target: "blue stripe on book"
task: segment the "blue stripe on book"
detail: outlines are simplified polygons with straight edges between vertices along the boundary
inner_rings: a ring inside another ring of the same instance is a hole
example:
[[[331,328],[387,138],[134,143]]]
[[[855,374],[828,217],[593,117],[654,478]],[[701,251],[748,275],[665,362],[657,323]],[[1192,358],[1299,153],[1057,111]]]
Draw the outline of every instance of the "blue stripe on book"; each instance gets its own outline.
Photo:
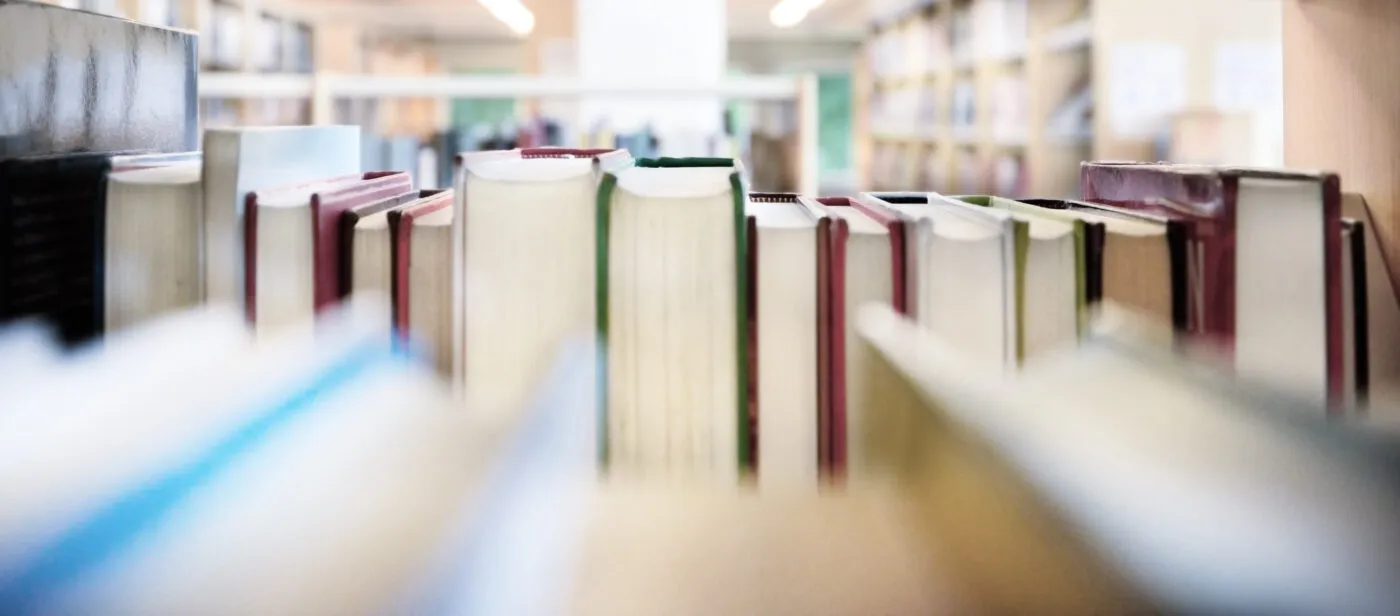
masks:
[[[0,580],[0,613],[28,613],[40,605],[49,594],[116,556],[154,529],[190,495],[215,478],[256,447],[264,438],[316,406],[326,397],[372,368],[394,359],[396,355],[382,344],[372,343],[351,350],[302,387],[229,433],[192,459],[122,494],[81,522],[71,527],[7,579]]]

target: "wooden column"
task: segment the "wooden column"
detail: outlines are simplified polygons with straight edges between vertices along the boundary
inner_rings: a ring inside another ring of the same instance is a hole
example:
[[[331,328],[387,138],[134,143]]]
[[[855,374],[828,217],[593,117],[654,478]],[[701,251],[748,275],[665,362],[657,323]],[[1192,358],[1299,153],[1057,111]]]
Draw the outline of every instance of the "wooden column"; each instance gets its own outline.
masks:
[[[1400,311],[1394,301],[1400,248],[1395,239],[1400,227],[1400,74],[1391,66],[1400,53],[1400,2],[1393,0],[1286,0],[1283,7],[1285,162],[1290,167],[1323,169],[1338,172],[1345,192],[1362,194],[1369,208],[1375,233],[1366,239],[1378,241],[1383,263],[1367,263],[1368,273],[1386,273],[1370,278],[1370,345],[1373,412],[1399,418],[1400,406]],[[1391,289],[1375,289],[1389,279]]]
[[[1287,0],[1284,7],[1284,38],[1285,162],[1290,167],[1323,168],[1340,173],[1344,191],[1362,193],[1371,208],[1394,285],[1399,248],[1395,245],[1400,201],[1400,74],[1392,66],[1400,54],[1400,3],[1393,0]]]

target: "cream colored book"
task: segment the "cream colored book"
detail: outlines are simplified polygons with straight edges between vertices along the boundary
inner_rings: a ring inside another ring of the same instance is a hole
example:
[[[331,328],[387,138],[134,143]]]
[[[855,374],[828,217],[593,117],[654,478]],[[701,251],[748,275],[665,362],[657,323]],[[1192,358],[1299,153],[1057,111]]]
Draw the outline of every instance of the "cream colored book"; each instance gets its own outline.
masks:
[[[203,191],[200,160],[194,159],[161,166],[114,171],[108,175],[106,201],[104,308],[106,332],[112,332],[163,314],[195,306],[203,302],[201,240]]]
[[[877,193],[862,195],[862,200],[890,210],[910,221],[913,230],[907,251],[909,294],[912,298],[912,315],[924,326],[944,337],[971,361],[1014,370],[1023,354],[1022,292],[1025,278],[1020,272],[1026,256],[1023,236],[1028,235],[1025,223],[1018,224],[1008,213],[977,207],[929,193]]]
[[[529,394],[529,383],[535,382],[548,367],[563,341],[594,330],[597,193],[602,172],[631,165],[626,151],[540,149],[469,153],[460,156],[453,222],[453,372],[454,383],[477,411],[518,408]]]
[[[750,463],[747,298],[748,276],[742,169],[731,159],[660,159],[638,161],[638,166],[605,175],[598,195],[598,339],[605,345],[600,409],[604,412],[606,463],[610,473],[674,476],[697,476],[732,482]]]
[[[752,312],[753,399],[757,422],[757,456],[755,462],[761,486],[774,489],[815,488],[822,468],[820,434],[827,394],[823,389],[828,379],[821,341],[825,339],[821,318],[830,305],[821,295],[820,277],[827,271],[819,260],[830,257],[830,220],[821,206],[793,194],[751,193],[746,208],[754,231],[750,241],[753,283]]]
[[[1027,222],[1028,228],[1028,244],[1024,261],[1024,302],[1023,314],[1025,357],[1030,358],[1066,345],[1073,345],[1086,326],[1088,313],[1086,292],[1085,231],[1082,221],[1046,215],[1046,210],[1013,200],[994,196],[959,196],[958,200],[1011,213],[1014,219]]]

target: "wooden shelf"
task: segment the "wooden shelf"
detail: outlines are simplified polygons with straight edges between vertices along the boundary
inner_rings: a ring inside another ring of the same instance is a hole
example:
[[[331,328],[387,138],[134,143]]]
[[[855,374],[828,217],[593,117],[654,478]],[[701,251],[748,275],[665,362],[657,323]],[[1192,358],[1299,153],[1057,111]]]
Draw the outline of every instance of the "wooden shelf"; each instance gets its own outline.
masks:
[[[1004,32],[979,21],[976,14],[988,0],[949,0],[935,3],[912,2],[899,20],[879,23],[867,44],[868,55],[881,54],[880,61],[903,60],[937,77],[922,83],[882,78],[857,87],[865,115],[895,112],[894,117],[873,117],[857,125],[870,127],[856,136],[861,186],[873,189],[901,189],[964,193],[972,188],[1015,195],[1068,196],[1077,191],[1077,163],[1090,156],[1088,140],[1055,138],[1046,126],[1058,106],[1086,84],[1091,67],[1089,55],[1059,53],[1075,45],[1087,47],[1091,38],[1084,36],[1093,0],[1029,0],[1025,6],[1025,34],[1019,37],[1010,27]],[[997,185],[993,179],[999,158],[1020,168],[1019,181]],[[950,125],[955,115],[962,118],[970,95],[972,124],[954,129]],[[930,123],[929,110],[934,112],[932,123],[946,128],[931,135],[918,127]],[[905,37],[903,52],[886,37]],[[896,97],[904,97],[899,106],[889,106]],[[969,32],[953,22],[972,24]],[[1026,127],[1016,132],[1006,128],[1017,125]],[[976,177],[960,177],[975,170]],[[894,165],[893,171],[876,167]]]

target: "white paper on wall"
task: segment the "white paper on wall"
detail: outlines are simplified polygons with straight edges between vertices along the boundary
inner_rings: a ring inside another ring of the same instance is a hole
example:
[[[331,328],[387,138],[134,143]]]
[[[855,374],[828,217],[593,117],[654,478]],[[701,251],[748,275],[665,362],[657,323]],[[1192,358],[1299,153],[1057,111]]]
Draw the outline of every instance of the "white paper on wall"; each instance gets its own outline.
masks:
[[[1282,45],[1276,41],[1272,43],[1244,42],[1230,42],[1217,46],[1214,61],[1213,86],[1215,106],[1222,111],[1262,111],[1282,106]]]
[[[1118,138],[1149,138],[1166,128],[1170,117],[1185,108],[1187,82],[1185,49],[1178,45],[1163,43],[1120,43],[1111,48],[1108,69],[1109,113],[1112,130]]]

